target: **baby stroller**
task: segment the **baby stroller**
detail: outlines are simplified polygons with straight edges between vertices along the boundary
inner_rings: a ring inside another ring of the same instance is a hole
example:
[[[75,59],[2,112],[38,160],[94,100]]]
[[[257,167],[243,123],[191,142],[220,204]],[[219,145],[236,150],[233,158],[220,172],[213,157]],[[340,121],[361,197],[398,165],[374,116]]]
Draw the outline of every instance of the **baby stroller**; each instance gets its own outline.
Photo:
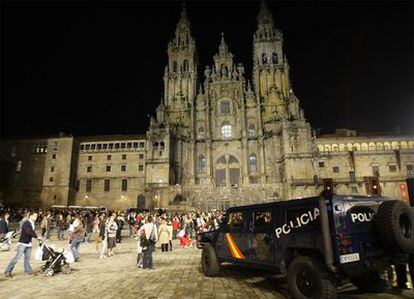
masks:
[[[41,261],[46,261],[46,264],[41,267],[40,271],[43,272],[46,277],[50,277],[54,275],[54,274],[58,272],[62,272],[63,274],[67,274],[71,273],[71,269],[69,263],[75,262],[72,253],[64,249],[59,251],[51,247],[46,245],[44,242],[40,242],[40,243],[35,255],[35,259]]]
[[[18,235],[21,231],[20,230],[18,231],[12,231],[8,232],[5,236],[1,237],[0,238],[0,251],[6,251],[10,250],[11,245],[12,241],[11,242],[12,238],[13,238]]]

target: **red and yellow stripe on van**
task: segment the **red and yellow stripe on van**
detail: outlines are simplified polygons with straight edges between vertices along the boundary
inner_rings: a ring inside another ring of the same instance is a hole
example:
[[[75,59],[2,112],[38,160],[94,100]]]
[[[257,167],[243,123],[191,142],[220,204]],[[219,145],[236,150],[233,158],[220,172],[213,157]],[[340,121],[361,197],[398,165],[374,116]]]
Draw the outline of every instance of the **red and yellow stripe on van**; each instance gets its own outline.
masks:
[[[226,233],[225,236],[229,249],[230,253],[232,257],[238,259],[242,259],[242,260],[246,259],[245,257],[240,250],[234,240],[230,234],[231,233]]]

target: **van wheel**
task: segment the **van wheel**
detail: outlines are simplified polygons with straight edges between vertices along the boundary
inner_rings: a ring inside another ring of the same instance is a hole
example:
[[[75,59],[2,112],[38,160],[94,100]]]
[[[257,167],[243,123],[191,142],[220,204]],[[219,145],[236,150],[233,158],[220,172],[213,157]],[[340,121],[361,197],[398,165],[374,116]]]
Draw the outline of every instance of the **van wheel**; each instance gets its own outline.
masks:
[[[337,290],[335,285],[329,277],[329,273],[325,268],[322,262],[316,259],[304,256],[298,256],[289,265],[287,277],[289,288],[294,298],[299,299],[319,298],[324,299],[332,299],[337,297]]]
[[[382,203],[379,207],[378,211],[375,216],[375,222],[383,247],[394,253],[407,253],[414,254],[414,211],[405,203],[399,200],[390,200]]]
[[[202,253],[202,268],[205,275],[205,276],[212,277],[218,276],[220,272],[220,263],[217,257],[217,255],[214,247],[210,244],[206,244],[203,248]]]
[[[380,276],[377,272],[373,272],[366,275],[350,279],[353,284],[360,290],[365,292],[376,293],[382,293],[388,290],[388,286],[386,281],[380,278]]]

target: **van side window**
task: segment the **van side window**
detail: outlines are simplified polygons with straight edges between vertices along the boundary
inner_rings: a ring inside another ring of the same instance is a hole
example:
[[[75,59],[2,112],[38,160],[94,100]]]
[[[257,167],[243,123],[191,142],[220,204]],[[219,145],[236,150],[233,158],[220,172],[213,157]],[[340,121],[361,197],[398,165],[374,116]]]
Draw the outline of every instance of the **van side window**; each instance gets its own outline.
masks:
[[[271,224],[271,212],[269,211],[257,211],[255,212],[254,213],[254,226],[257,227],[263,227],[267,226]]]
[[[242,212],[231,212],[228,216],[228,221],[227,223],[229,227],[242,227],[243,225],[244,220],[244,216]]]

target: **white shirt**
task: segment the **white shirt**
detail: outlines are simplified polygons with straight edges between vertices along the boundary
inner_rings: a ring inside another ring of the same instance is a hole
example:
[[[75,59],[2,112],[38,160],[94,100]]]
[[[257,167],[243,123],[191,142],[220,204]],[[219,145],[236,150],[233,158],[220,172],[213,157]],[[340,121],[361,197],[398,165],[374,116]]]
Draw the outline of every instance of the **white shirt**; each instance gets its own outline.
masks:
[[[158,239],[158,236],[157,229],[153,223],[147,223],[143,225],[141,229],[144,229],[147,240],[149,240],[152,230],[155,236],[155,241],[159,240]]]

